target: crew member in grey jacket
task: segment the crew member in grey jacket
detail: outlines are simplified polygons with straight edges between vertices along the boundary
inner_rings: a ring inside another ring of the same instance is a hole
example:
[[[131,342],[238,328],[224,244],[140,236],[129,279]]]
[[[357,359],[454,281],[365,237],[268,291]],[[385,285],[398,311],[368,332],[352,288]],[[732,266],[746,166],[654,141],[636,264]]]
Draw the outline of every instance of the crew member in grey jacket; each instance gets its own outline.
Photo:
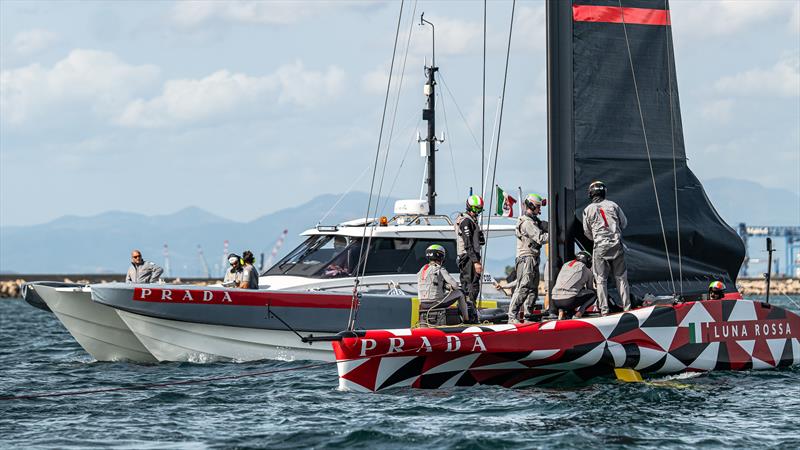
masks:
[[[565,264],[560,270],[551,294],[551,301],[559,313],[559,319],[568,319],[573,317],[578,318],[583,316],[587,308],[596,301],[596,296],[593,286],[593,275],[590,269],[592,265],[591,256],[588,252],[582,251],[577,254],[575,259]]]
[[[143,260],[142,253],[136,249],[131,252],[131,267],[128,269],[126,277],[126,283],[157,283],[163,272],[162,268],[152,262]]]
[[[546,200],[536,194],[531,194],[523,201],[527,212],[519,218],[516,228],[517,243],[515,264],[518,278],[516,290],[513,295],[508,314],[510,323],[520,323],[520,309],[524,307],[524,314],[530,314],[533,310],[538,297],[540,253],[541,247],[548,241],[547,222],[540,220],[538,216],[541,211],[541,207],[546,205]]]
[[[630,293],[624,254],[625,250],[621,234],[627,225],[627,220],[621,208],[614,202],[606,199],[606,185],[600,181],[595,181],[589,185],[588,194],[591,202],[583,211],[583,227],[585,236],[593,241],[593,257],[592,266],[597,292],[597,301],[601,314],[605,315],[609,313],[609,305],[607,285],[608,274],[613,274],[625,311],[630,310],[631,306]]]
[[[426,249],[426,258],[430,261],[418,271],[418,295],[421,310],[447,308],[457,302],[462,322],[469,323],[470,319],[466,298],[455,279],[451,276],[443,266],[446,256],[446,251],[444,247],[434,243]]]

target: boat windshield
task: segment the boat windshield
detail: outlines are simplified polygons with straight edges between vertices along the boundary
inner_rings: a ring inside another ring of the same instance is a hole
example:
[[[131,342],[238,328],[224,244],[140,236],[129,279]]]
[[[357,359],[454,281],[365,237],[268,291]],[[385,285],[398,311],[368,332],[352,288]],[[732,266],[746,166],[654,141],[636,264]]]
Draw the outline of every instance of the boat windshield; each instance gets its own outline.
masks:
[[[280,261],[264,273],[264,275],[286,275],[316,278],[336,278],[356,276],[362,244],[361,238],[326,235],[309,236],[309,238]],[[425,252],[428,246],[436,243],[445,247],[447,255],[445,266],[450,273],[457,273],[455,240],[416,239],[373,238],[370,243],[370,248],[365,275],[409,274],[417,273],[422,266],[427,263]]]

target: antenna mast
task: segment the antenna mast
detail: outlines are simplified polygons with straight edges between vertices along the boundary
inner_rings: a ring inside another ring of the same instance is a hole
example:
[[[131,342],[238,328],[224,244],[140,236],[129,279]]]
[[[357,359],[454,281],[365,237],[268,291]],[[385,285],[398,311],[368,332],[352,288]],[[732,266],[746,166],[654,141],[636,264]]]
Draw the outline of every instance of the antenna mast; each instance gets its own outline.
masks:
[[[427,99],[427,102],[422,114],[422,119],[427,122],[427,135],[424,140],[420,140],[422,156],[427,157],[427,173],[426,177],[427,193],[427,199],[429,207],[429,214],[436,214],[435,203],[435,155],[437,142],[444,142],[444,138],[438,139],[435,132],[435,85],[436,87],[435,74],[439,69],[435,63],[435,29],[434,24],[424,18],[424,11],[420,18],[420,26],[427,24],[431,26],[432,32],[432,62],[430,66],[425,66],[425,71],[427,79],[424,89],[424,93]]]

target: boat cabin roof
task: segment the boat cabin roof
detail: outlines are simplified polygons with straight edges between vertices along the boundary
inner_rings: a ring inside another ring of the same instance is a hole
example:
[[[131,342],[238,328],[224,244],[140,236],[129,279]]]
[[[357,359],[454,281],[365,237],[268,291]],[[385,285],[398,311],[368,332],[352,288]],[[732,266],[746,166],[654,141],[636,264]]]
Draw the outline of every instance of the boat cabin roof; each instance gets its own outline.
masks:
[[[328,235],[354,237],[360,238],[365,235],[365,223],[366,225],[366,237],[405,238],[455,239],[454,225],[449,216],[407,216],[399,215],[388,220],[384,218],[386,224],[381,226],[379,218],[359,219],[335,225],[321,225],[303,232],[302,236]],[[484,225],[482,228],[488,237],[495,237],[514,236],[516,223],[506,217],[492,217],[496,221],[501,221],[506,223],[493,223],[488,226]]]

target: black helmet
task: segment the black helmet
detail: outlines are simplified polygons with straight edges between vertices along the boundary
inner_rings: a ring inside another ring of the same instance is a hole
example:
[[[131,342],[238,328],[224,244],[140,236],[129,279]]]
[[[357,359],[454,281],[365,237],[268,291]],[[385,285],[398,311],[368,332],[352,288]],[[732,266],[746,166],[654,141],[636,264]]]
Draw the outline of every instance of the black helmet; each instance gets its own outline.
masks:
[[[588,192],[588,196],[591,200],[591,198],[599,197],[605,199],[607,190],[605,184],[601,181],[594,181],[589,185]]]
[[[592,262],[592,258],[590,254],[585,251],[581,251],[576,254],[575,259],[580,262],[584,264],[586,267],[591,268]]]
[[[426,249],[426,257],[429,261],[444,262],[446,255],[446,251],[444,247],[438,244],[433,244]]]

